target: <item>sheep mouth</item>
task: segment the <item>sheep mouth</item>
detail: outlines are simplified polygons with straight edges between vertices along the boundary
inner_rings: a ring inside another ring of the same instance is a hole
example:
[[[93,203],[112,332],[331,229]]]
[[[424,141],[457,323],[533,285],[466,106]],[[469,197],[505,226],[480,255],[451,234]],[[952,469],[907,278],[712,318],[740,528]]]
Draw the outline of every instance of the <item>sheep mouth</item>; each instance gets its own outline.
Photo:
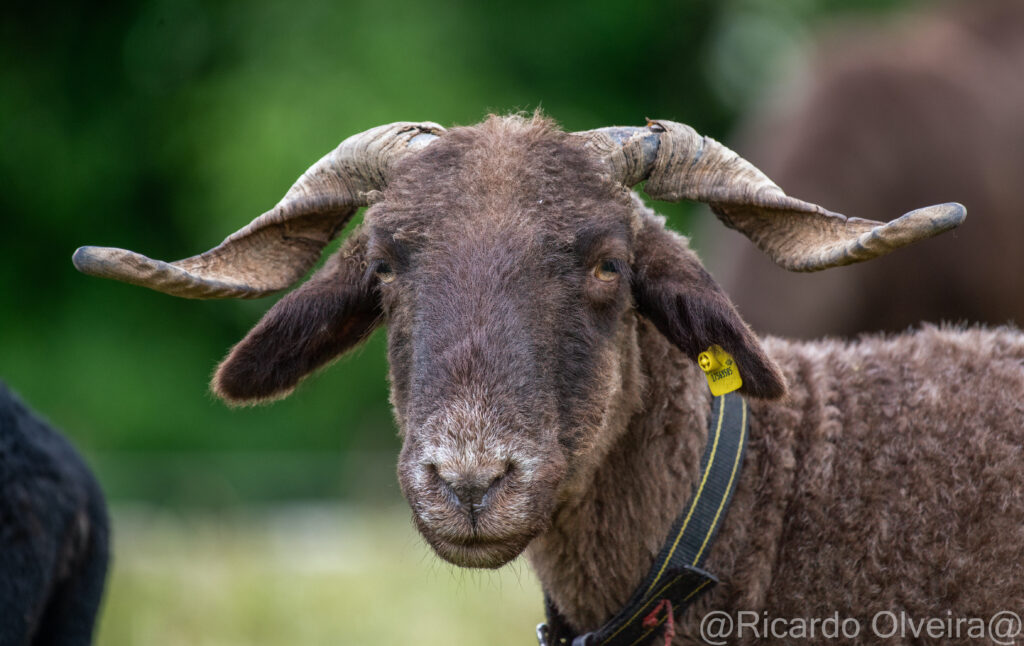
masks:
[[[427,537],[428,542],[439,557],[452,564],[462,567],[495,569],[499,568],[513,560],[523,552],[532,537],[520,537],[496,539],[481,537],[474,537],[451,540]]]
[[[537,533],[531,531],[510,533],[502,532],[482,532],[476,529],[464,531],[439,531],[415,516],[415,523],[421,534],[439,557],[452,564],[462,567],[496,569],[510,562],[522,553]]]

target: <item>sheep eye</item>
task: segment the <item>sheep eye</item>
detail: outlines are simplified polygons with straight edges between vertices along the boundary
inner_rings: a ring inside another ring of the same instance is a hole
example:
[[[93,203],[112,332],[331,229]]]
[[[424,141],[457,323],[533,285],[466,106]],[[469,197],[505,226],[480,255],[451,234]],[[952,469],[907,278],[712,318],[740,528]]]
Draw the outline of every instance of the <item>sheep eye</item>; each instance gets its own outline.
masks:
[[[604,282],[610,282],[614,280],[618,277],[619,273],[616,263],[612,260],[606,259],[595,266],[593,270],[593,275],[598,279]]]
[[[390,264],[386,262],[381,262],[376,266],[375,272],[379,281],[384,284],[391,283],[395,278],[395,274]]]

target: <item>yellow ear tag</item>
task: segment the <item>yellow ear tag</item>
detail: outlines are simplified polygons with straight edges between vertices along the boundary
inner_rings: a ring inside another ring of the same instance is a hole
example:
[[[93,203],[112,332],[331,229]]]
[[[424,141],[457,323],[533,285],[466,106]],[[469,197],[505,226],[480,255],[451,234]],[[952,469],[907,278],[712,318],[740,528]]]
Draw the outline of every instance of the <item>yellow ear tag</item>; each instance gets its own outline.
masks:
[[[699,354],[697,360],[699,366],[705,373],[713,396],[720,396],[738,389],[742,386],[742,380],[738,368],[734,359],[718,345],[713,345],[706,351]]]

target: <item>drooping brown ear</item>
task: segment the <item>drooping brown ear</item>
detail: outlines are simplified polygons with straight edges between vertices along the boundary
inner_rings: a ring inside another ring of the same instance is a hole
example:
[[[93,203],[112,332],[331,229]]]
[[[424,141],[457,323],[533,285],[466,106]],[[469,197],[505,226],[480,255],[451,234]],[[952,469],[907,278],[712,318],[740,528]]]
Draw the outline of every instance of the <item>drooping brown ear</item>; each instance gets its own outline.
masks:
[[[642,225],[636,237],[632,289],[637,310],[646,317],[671,341],[693,360],[703,351],[715,344],[719,345],[736,359],[743,382],[740,392],[750,396],[762,398],[779,398],[786,390],[784,378],[776,365],[765,353],[759,341],[739,315],[730,300],[702,265],[683,237],[666,229],[662,218],[647,214],[643,216]]]
[[[303,378],[360,343],[376,326],[380,319],[379,302],[372,278],[366,275],[365,252],[365,235],[358,231],[304,284],[278,301],[219,365],[211,382],[211,388],[216,395],[232,405],[248,404],[280,398],[289,394]]]

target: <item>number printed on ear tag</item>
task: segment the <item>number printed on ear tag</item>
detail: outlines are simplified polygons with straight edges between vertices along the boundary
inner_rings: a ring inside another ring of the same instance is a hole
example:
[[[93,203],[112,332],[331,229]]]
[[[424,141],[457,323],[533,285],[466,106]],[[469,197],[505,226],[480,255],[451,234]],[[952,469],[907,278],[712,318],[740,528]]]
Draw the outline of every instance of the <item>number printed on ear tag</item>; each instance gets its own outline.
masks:
[[[739,389],[743,382],[734,358],[717,345],[714,345],[698,355],[698,364],[705,373],[713,396],[720,396]]]

